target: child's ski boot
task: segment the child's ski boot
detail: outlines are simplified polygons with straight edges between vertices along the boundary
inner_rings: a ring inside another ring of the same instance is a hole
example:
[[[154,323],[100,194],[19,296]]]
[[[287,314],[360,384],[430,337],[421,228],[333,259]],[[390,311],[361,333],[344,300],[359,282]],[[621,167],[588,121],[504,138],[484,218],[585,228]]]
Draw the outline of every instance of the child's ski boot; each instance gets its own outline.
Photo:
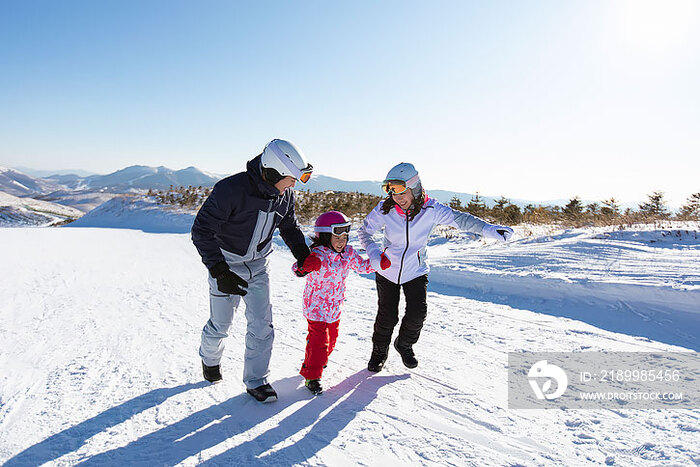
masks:
[[[306,379],[305,382],[305,386],[313,393],[311,394],[317,395],[322,394],[323,390],[320,379]]]

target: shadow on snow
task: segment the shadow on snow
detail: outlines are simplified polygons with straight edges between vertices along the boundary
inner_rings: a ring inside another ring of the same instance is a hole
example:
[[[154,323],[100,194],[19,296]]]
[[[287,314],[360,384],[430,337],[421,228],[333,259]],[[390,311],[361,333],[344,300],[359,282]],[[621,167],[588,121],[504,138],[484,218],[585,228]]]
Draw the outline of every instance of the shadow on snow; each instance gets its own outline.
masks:
[[[332,442],[349,423],[376,398],[379,388],[396,381],[409,378],[409,374],[399,375],[375,376],[363,369],[317,397],[312,397],[305,388],[299,388],[300,376],[285,378],[274,383],[281,400],[270,404],[260,404],[245,393],[187,416],[178,422],[165,426],[126,445],[83,459],[79,465],[173,465],[236,436],[244,433],[296,404],[298,408],[265,431],[206,461],[204,465],[239,464],[261,462],[277,465],[289,465],[306,461]],[[202,382],[154,390],[123,403],[75,426],[54,435],[9,459],[5,466],[40,465],[80,449],[89,438],[121,423],[139,413],[163,403],[168,398],[190,390],[206,387],[209,383]],[[270,448],[308,429],[307,433],[294,443],[269,453]]]

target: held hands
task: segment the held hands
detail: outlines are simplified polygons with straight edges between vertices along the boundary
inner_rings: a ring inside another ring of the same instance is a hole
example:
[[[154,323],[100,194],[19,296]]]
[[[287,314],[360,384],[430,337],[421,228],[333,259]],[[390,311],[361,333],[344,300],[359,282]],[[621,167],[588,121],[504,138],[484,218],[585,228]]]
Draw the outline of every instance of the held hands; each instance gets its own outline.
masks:
[[[303,277],[309,273],[320,270],[322,263],[321,259],[317,256],[311,253],[302,263],[300,267],[299,262],[297,263],[297,267],[295,273],[299,277]]]
[[[248,293],[243,289],[248,287],[248,283],[239,276],[230,270],[228,266],[225,262],[220,262],[211,268],[210,272],[216,280],[219,291],[223,293],[244,296]]]
[[[307,257],[303,263],[302,269],[307,272],[312,272],[317,271],[321,269],[322,261],[316,254],[312,254]]]
[[[391,262],[387,256],[386,257],[385,253],[381,253],[380,262],[380,266],[382,270],[386,270],[387,269],[391,266]]]
[[[513,234],[513,229],[509,227],[505,226],[498,225],[492,224],[488,224],[483,227],[482,233],[485,237],[493,239],[504,242],[509,240]]]

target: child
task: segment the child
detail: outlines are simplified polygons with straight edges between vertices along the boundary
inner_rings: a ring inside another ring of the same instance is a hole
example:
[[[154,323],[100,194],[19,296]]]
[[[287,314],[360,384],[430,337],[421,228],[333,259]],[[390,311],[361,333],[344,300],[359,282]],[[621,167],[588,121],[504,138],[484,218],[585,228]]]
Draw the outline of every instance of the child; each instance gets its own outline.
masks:
[[[350,246],[346,246],[351,225],[349,220],[342,212],[330,211],[319,216],[315,223],[315,235],[311,247],[311,252],[300,269],[295,262],[292,269],[299,277],[306,276],[306,285],[303,297],[303,312],[308,321],[308,335],[304,361],[300,373],[306,379],[305,385],[314,395],[322,393],[321,377],[329,356],[333,350],[337,339],[340,314],[345,295],[345,282],[351,268],[360,273],[369,273],[374,272],[368,259],[364,259]]]

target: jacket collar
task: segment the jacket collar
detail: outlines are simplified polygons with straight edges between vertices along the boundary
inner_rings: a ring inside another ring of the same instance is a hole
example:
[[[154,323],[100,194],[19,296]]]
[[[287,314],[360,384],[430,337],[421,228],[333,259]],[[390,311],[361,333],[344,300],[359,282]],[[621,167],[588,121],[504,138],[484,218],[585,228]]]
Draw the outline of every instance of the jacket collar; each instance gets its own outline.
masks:
[[[405,217],[407,216],[407,213],[397,204],[394,205],[394,206],[397,212],[400,216]],[[424,202],[423,206],[425,207],[430,199],[428,196],[425,196]]]
[[[253,185],[262,196],[267,199],[271,199],[280,196],[279,191],[274,186],[267,182],[262,178],[261,163],[262,154],[247,162],[247,173],[252,182]]]
[[[321,245],[313,249],[317,248],[324,252],[328,255],[333,255],[343,257],[343,253],[347,250],[347,246],[340,252],[335,251],[333,248],[328,247],[324,245]]]

